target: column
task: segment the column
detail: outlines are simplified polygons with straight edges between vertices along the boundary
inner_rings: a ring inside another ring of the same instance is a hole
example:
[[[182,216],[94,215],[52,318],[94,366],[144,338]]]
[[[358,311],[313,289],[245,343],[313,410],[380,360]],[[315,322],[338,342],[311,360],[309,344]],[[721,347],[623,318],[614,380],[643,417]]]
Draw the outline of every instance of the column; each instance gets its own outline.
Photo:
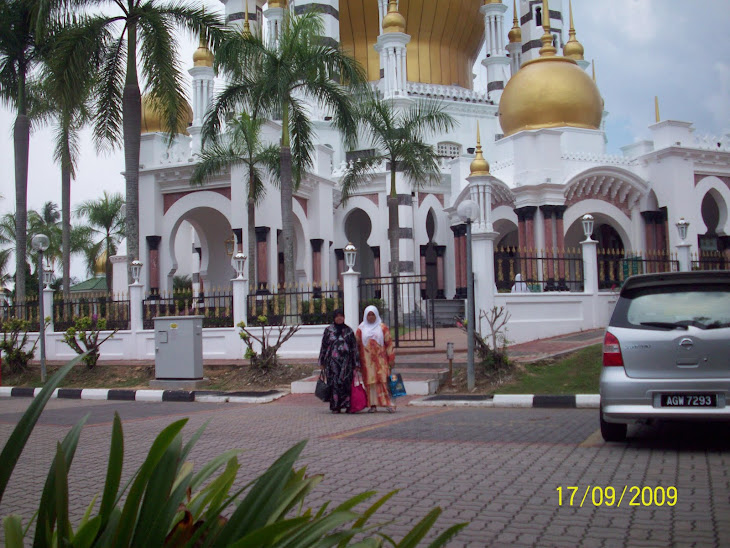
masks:
[[[232,231],[235,237],[236,243],[236,251],[233,253],[243,253],[243,239],[242,241],[243,233],[243,228],[233,228]]]
[[[314,288],[314,297],[317,298],[321,297],[322,275],[322,256],[321,251],[324,240],[322,239],[310,239],[310,243],[312,248],[312,281]]]
[[[543,216],[544,247],[543,254],[543,259],[545,262],[546,279],[547,283],[545,287],[545,291],[552,291],[556,290],[555,280],[556,276],[554,270],[554,252],[553,229],[554,222],[553,217],[553,206],[549,205],[539,206]]]
[[[463,267],[465,258],[462,256],[460,240],[460,227],[464,225],[455,225],[450,227],[454,235],[454,263],[455,285],[455,298],[463,298],[462,291],[463,287],[461,285],[461,270]]]
[[[558,290],[563,291],[568,291],[570,290],[565,282],[566,276],[566,272],[564,234],[564,223],[563,216],[567,206],[554,206],[555,218],[555,227],[556,245],[558,253],[559,262],[558,263],[558,275],[559,279],[558,286]]]
[[[472,254],[475,284],[475,317],[477,322],[474,328],[478,328],[478,320],[481,310],[487,312],[495,306],[494,298],[495,290],[494,246],[495,240],[499,237],[499,233],[490,231],[477,231],[472,233]]]
[[[335,249],[335,253],[337,269],[337,279],[341,289],[343,286],[343,279],[342,275],[345,270],[344,253],[344,249],[340,248],[341,249]]]
[[[437,299],[445,299],[445,258],[446,246],[436,246],[437,256],[437,284],[438,282],[437,291]]]
[[[148,246],[148,253],[149,267],[148,274],[149,278],[150,294],[150,299],[158,299],[160,296],[159,255],[159,245],[161,240],[161,236],[147,236],[146,239]]]
[[[54,323],[53,302],[54,290],[49,287],[44,287],[42,294],[44,312],[44,316],[50,318],[50,322],[46,329],[46,333],[54,333]],[[109,288],[109,289],[111,293],[111,288]]]
[[[268,283],[268,235],[270,231],[270,227],[255,227],[256,234],[257,256],[257,273],[258,285],[256,289],[256,294],[266,294],[270,293]]]
[[[345,318],[345,323],[355,331],[359,324],[359,313],[358,309],[359,297],[358,288],[359,272],[345,272],[341,274],[342,279],[343,303]]]
[[[536,280],[534,269],[533,261],[529,258],[534,251],[535,243],[534,217],[537,207],[535,206],[526,206],[515,209],[519,219],[523,219],[524,227],[524,232],[519,231],[520,239],[520,247],[519,251],[520,259],[520,271],[523,281]]]
[[[144,296],[144,286],[140,283],[133,283],[128,286],[130,305],[130,330],[134,333],[143,329],[143,310],[142,303]]]
[[[420,275],[422,279],[420,283],[420,291],[422,299],[426,299],[426,251],[426,246],[421,245],[420,248]]]
[[[380,246],[371,247],[374,257],[374,277],[381,277],[381,267]]]

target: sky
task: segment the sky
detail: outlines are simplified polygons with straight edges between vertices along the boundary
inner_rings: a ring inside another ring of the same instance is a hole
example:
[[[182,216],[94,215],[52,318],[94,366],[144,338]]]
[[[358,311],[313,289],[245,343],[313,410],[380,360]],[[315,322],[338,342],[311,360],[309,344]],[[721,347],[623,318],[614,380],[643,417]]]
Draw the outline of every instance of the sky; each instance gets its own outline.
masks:
[[[658,96],[661,118],[693,122],[696,134],[719,136],[730,132],[730,59],[724,41],[730,22],[730,4],[725,0],[573,0],[573,11],[577,38],[584,46],[586,60],[595,60],[597,83],[606,104],[607,153],[620,154],[620,147],[649,137],[648,126],[655,122],[654,96]],[[84,200],[99,198],[103,191],[124,192],[122,150],[107,155],[96,152],[88,129],[83,136],[77,178],[72,185],[72,206]],[[38,129],[31,135],[28,192],[28,208],[38,209],[48,199],[60,204],[60,169],[53,161],[53,128]],[[0,214],[14,210],[14,184],[12,130],[14,113],[0,105],[0,157],[4,166],[0,173]],[[189,84],[188,72],[198,40],[190,35],[181,35],[179,63]],[[204,0],[208,10],[222,12],[223,6],[216,0]],[[564,35],[568,38],[568,1],[562,0],[565,24]],[[512,21],[512,1],[503,0],[509,6],[504,21]],[[71,274],[83,279],[85,273],[79,264]],[[478,62],[474,70],[484,70]]]

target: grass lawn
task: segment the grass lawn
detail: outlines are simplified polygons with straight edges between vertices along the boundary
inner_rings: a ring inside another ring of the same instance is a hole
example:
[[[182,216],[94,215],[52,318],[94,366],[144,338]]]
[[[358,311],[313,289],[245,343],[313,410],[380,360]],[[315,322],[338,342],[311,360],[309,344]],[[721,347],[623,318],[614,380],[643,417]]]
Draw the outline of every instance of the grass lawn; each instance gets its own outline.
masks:
[[[495,393],[506,394],[597,394],[599,387],[599,380],[602,364],[602,345],[598,344],[578,351],[565,357],[526,365],[516,372],[514,381],[496,388]]]

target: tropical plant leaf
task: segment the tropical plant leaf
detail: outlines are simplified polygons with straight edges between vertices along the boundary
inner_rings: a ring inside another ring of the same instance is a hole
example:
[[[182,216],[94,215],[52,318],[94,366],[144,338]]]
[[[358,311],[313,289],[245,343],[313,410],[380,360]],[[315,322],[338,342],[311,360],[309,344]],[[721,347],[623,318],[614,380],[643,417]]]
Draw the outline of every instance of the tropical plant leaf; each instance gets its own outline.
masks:
[[[54,460],[55,476],[54,480],[55,486],[55,492],[54,496],[56,515],[56,545],[60,548],[65,547],[70,545],[70,535],[71,529],[68,514],[68,500],[69,494],[68,489],[67,460],[62,447],[61,443],[57,443],[57,447],[56,456]]]
[[[117,495],[121,478],[124,450],[124,444],[121,420],[117,412],[115,411],[112,428],[109,460],[108,461],[107,472],[99,515],[101,519],[100,529],[106,527],[117,499]]]
[[[452,526],[442,533],[433,541],[429,544],[429,548],[439,548],[446,545],[456,534],[468,525],[468,523],[461,523]]]
[[[286,520],[281,520],[258,529],[254,531],[237,541],[231,544],[229,548],[259,548],[276,544],[276,541],[291,531],[307,523],[308,518],[304,516],[299,516],[294,518]]]
[[[435,523],[442,511],[441,509],[437,507],[430,511],[422,520],[417,523],[401,541],[397,544],[397,548],[416,548],[418,544],[424,537]]]
[[[6,548],[24,548],[23,538],[24,536],[21,517],[17,515],[10,515],[3,519],[4,531],[4,541]]]

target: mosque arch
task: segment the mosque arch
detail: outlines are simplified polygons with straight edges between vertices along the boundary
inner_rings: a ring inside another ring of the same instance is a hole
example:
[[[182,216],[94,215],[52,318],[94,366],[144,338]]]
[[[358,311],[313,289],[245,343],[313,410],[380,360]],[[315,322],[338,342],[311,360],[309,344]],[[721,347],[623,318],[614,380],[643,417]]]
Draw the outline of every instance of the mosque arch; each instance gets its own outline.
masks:
[[[602,201],[611,205],[622,211],[627,217],[631,217],[631,211],[639,205],[649,192],[649,186],[644,180],[633,173],[622,168],[599,166],[584,171],[574,176],[568,181],[564,192],[565,204],[568,208],[582,201],[593,199]]]
[[[387,220],[387,216],[381,215],[379,205],[372,201],[369,197],[361,196],[353,196],[347,203],[347,207],[341,214],[341,219],[335,219],[335,226],[345,226],[348,218],[354,210],[362,210],[368,217],[372,225],[372,220],[383,218]],[[337,248],[344,248],[348,242],[346,233],[343,231],[337,231],[334,235],[334,246]],[[385,245],[380,241],[381,235],[379,235],[377,230],[371,230],[368,238],[367,245],[372,246],[387,245],[387,237]]]
[[[352,243],[358,250],[354,269],[361,273],[361,277],[374,277],[379,274],[376,270],[376,252],[379,258],[380,248],[374,250],[368,242],[371,238],[373,227],[372,219],[365,210],[355,207],[347,212],[344,219],[344,233],[347,241]]]
[[[718,236],[730,236],[730,188],[718,178],[714,176],[710,176],[701,180],[696,186],[696,195],[703,197],[698,200],[697,207],[698,209],[694,215],[696,219],[704,224],[704,233],[706,234],[714,229]],[[717,220],[715,226],[710,227],[705,220],[704,212],[705,208],[704,204],[708,196],[712,198],[716,204],[717,210]],[[698,225],[698,235],[702,232],[702,225]],[[691,223],[693,219],[688,219]]]
[[[599,235],[601,225],[608,225],[620,239],[621,249],[627,250],[638,249],[637,242],[633,242],[629,233],[625,228],[631,226],[631,219],[621,210],[613,204],[597,199],[585,199],[567,208],[564,215],[565,236],[564,240],[566,248],[580,248],[580,242],[586,239],[583,232],[582,221],[583,214],[591,214],[594,218],[594,234]],[[603,242],[607,245],[610,242]]]

